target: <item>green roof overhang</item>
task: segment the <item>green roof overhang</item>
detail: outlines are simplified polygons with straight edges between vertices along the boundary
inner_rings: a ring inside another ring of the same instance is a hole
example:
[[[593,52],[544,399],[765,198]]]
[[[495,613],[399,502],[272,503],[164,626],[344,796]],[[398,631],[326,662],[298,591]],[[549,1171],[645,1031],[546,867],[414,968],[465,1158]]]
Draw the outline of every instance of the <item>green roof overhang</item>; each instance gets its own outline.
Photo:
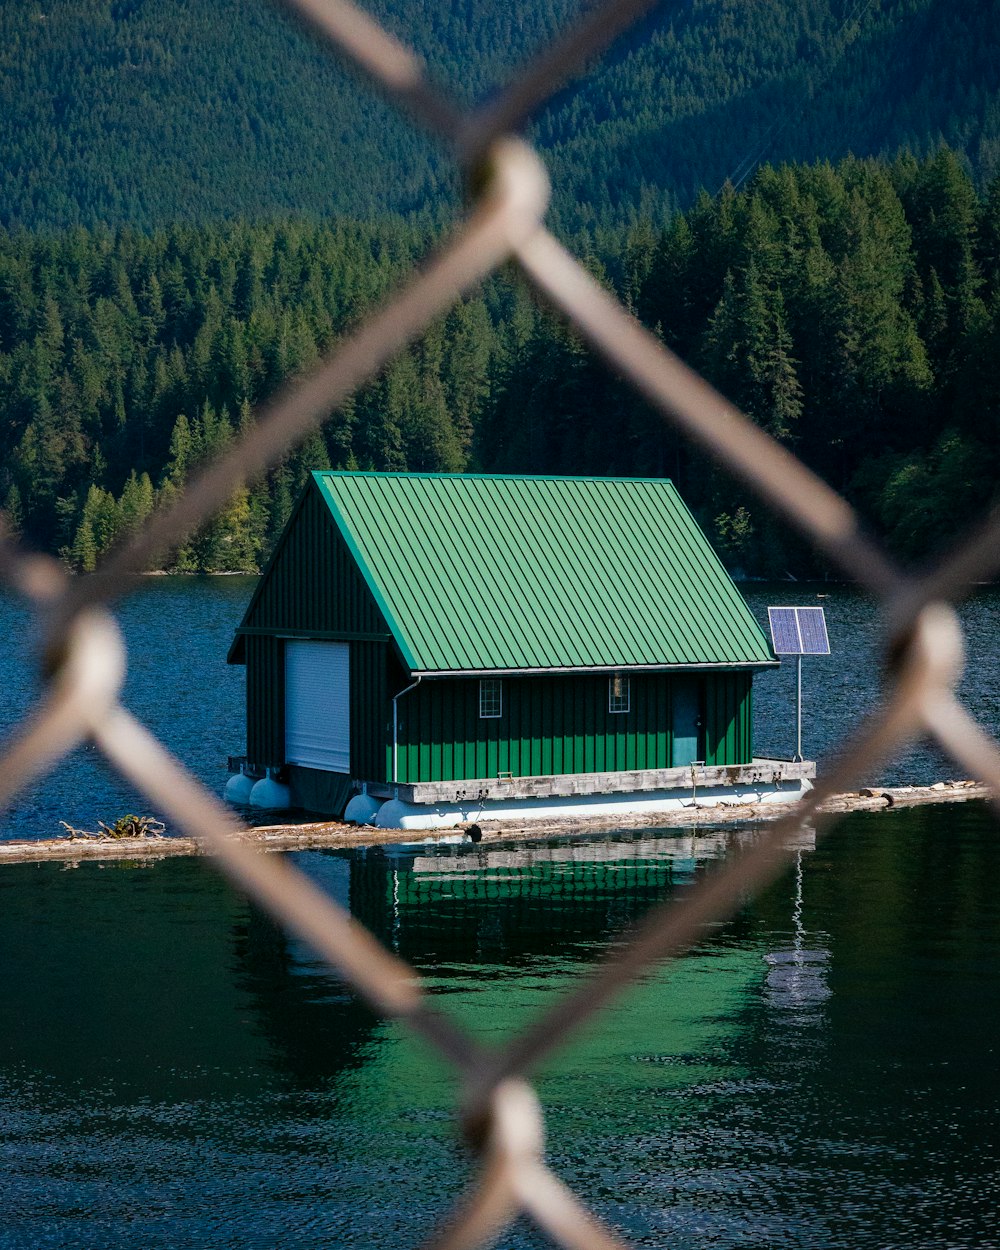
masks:
[[[747,671],[780,667],[780,661],[775,659],[769,661],[669,664],[574,666],[539,668],[506,668],[451,670],[414,670],[411,675],[423,679],[458,677],[478,678],[482,677],[529,676],[588,674],[621,674],[658,672]]]

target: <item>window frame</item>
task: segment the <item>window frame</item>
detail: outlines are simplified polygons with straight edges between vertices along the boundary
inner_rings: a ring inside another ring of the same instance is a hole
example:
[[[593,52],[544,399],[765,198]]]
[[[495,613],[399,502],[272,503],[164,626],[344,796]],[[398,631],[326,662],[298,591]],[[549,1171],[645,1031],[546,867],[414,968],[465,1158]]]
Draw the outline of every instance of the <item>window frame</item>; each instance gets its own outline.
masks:
[[[481,678],[479,682],[479,719],[501,719],[503,714],[503,683],[501,678]],[[487,703],[487,686],[495,688],[496,697],[495,701],[490,697]],[[496,710],[484,710],[495,706]]]
[[[608,680],[608,713],[612,715],[624,715],[630,713],[631,695],[631,685],[630,676],[626,674],[611,674]],[[617,682],[621,687],[616,695],[615,688]],[[620,705],[624,700],[624,706]]]

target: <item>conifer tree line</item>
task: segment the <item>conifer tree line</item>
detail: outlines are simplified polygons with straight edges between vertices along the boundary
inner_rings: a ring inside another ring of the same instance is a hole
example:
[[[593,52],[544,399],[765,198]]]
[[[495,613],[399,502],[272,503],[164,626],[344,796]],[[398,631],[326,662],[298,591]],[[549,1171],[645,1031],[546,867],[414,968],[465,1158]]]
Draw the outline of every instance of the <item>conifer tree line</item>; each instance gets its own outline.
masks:
[[[959,157],[944,146],[931,157],[764,167],[737,191],[728,186],[669,218],[577,235],[569,243],[588,265],[667,344],[853,501],[903,559],[920,559],[995,500],[1000,420],[1000,181],[979,194]],[[342,220],[118,231],[0,232],[0,504],[7,526],[84,572],[129,528],[176,492],[197,462],[216,454],[254,422],[254,408],[286,380],[311,366],[411,269],[434,240],[427,228],[391,220],[372,225]],[[263,562],[310,470],[325,467],[391,470],[593,473],[672,476],[728,563],[748,573],[816,572],[815,561],[749,495],[701,458],[504,272],[450,312],[263,480],[247,485],[171,558],[180,571],[252,570]]]

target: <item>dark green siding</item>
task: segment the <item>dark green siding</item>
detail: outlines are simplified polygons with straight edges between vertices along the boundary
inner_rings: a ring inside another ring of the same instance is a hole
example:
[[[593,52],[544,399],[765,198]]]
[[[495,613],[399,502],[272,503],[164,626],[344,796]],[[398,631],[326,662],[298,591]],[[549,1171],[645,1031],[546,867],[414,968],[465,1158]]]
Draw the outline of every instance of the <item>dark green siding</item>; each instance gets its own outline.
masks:
[[[314,488],[306,492],[268,568],[262,576],[256,595],[240,628],[251,630],[302,631],[312,636],[335,634],[389,637],[389,629],[331,517],[328,509]]]
[[[284,763],[284,648],[281,639],[264,636],[251,636],[246,639],[247,758],[250,765],[258,770]]]
[[[752,688],[750,675],[742,673],[723,673],[706,679],[705,696],[705,764],[718,765],[752,762]]]
[[[387,762],[387,750],[391,740],[391,696],[388,686],[389,649],[386,643],[350,642],[350,665],[351,769],[354,778],[370,781],[391,780]]]
[[[427,680],[400,701],[399,782],[496,778],[499,773],[526,776],[664,768],[672,766],[671,674],[632,674],[630,712],[616,715],[608,712],[608,676],[598,675],[511,678],[503,681],[503,716],[495,719],[480,719],[478,701],[479,682],[474,679]],[[703,676],[703,732],[708,764],[750,763],[750,677],[740,673],[722,673]]]
[[[477,679],[428,679],[400,701],[399,782],[494,778],[500,773],[525,776],[663,768],[672,766],[672,677],[668,674],[632,675],[629,713],[608,713],[608,676],[602,675],[516,678],[503,680],[503,716],[495,719],[480,719]],[[351,773],[357,780],[391,781],[391,695],[408,683],[391,660],[386,643],[353,641],[351,647]],[[284,644],[281,638],[251,635],[247,639],[247,755],[250,763],[261,768],[284,763]],[[751,677],[742,673],[719,673],[702,677],[703,727],[702,757],[708,765],[749,763],[752,758]]]

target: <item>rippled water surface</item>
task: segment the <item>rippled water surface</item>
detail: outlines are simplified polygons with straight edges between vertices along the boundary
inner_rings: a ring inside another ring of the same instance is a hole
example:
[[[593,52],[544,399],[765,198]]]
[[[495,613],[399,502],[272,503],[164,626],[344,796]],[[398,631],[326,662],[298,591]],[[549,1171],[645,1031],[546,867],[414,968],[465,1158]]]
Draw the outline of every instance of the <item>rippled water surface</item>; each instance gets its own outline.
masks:
[[[686,958],[654,973],[545,1067],[538,1084],[547,1117],[549,1158],[557,1171],[636,1244],[661,1247],[979,1247],[995,1245],[1000,1176],[997,1022],[1000,1018],[1000,840],[981,806],[962,805],[850,816],[818,850],[805,838],[794,871]],[[449,1121],[456,1089],[448,1071],[398,1026],[377,1021],[293,940],[284,936],[194,859],[155,863],[9,866],[0,870],[0,1126],[0,1247],[395,1247],[418,1244],[470,1173]],[[653,902],[684,888],[747,832],[704,829],[477,848],[447,845],[297,854],[296,862],[422,972],[437,1001],[482,1039],[494,1043],[556,1001]],[[543,1244],[522,1227],[501,1243],[517,1247]]]
[[[245,745],[244,668],[225,664],[227,651],[257,579],[238,577],[150,577],[142,589],[121,602],[115,612],[128,649],[129,666],[123,701],[204,782],[217,792],[225,785],[227,756],[242,754]],[[126,812],[149,812],[149,803],[109,772],[92,746],[78,750],[46,777],[20,794],[13,809],[0,815],[0,837],[53,837],[63,833],[59,821],[94,830],[98,818],[110,822]],[[37,696],[35,635],[28,612],[0,593],[0,739],[26,713]]]

